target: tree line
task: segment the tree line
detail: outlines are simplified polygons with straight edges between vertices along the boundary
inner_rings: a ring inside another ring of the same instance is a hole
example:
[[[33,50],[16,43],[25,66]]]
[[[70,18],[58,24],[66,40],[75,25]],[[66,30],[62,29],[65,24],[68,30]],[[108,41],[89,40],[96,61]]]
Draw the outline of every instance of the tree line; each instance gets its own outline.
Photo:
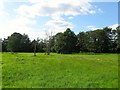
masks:
[[[111,28],[106,27],[102,29],[93,30],[95,31],[80,32],[76,35],[73,31],[70,30],[70,28],[67,28],[65,32],[60,32],[53,36],[48,36],[51,37],[47,40],[48,39],[39,39],[38,37],[36,41],[35,39],[32,41],[30,40],[28,36],[29,35],[23,34],[23,35],[19,33],[14,33],[6,39],[4,38],[2,41],[2,51],[5,52],[11,51],[12,52],[35,52],[33,53],[40,52],[45,52],[49,54],[50,52],[54,52],[64,54],[78,53],[83,52],[87,52],[104,53],[119,53],[120,51],[120,26],[118,26],[115,30],[111,30],[113,29]]]

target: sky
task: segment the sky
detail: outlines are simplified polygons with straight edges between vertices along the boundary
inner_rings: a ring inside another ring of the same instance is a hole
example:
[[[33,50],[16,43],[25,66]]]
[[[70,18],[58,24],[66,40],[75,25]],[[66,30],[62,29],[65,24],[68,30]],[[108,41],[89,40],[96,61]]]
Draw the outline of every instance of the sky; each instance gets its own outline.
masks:
[[[103,0],[105,1],[99,0],[18,0],[0,0],[0,38],[6,38],[12,34],[12,33],[17,32],[22,34],[24,33],[28,35],[31,40],[39,38],[46,38],[46,33],[49,34],[52,32],[53,36],[54,35],[59,32],[63,32],[68,28],[69,28],[77,34],[80,32],[85,31],[96,30],[94,29],[102,28],[107,26],[114,29],[118,26],[118,0]]]

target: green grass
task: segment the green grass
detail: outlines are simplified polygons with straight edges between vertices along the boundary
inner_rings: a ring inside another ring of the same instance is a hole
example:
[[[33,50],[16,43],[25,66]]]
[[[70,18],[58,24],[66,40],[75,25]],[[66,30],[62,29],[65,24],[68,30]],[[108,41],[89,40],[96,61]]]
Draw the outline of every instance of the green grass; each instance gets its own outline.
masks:
[[[71,54],[64,55],[52,53],[52,54],[48,56],[43,54],[44,53],[37,53],[37,56],[35,57],[34,58],[33,53],[19,53],[15,54],[7,53],[3,53],[2,56],[2,87],[5,88],[117,88],[118,86],[118,55],[116,54],[75,54],[69,55]]]

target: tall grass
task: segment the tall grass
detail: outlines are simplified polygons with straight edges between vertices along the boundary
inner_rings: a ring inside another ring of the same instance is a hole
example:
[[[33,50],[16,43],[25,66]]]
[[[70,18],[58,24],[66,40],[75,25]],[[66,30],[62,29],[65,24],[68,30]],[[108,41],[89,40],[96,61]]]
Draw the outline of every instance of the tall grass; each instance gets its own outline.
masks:
[[[32,53],[19,53],[15,54],[7,53],[3,53],[2,55],[3,59],[2,64],[2,80],[3,84],[2,87],[5,88],[117,88],[118,86],[118,58],[117,54],[94,54],[90,55],[83,53],[85,54],[70,54],[64,55],[52,53],[52,54],[48,56],[43,54],[44,53],[37,53],[37,55],[35,58]]]

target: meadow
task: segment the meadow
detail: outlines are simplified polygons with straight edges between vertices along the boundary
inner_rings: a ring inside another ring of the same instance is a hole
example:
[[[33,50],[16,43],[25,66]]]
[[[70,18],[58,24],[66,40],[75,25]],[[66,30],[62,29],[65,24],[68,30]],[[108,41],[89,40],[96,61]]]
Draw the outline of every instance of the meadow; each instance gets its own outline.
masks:
[[[86,53],[80,54],[60,54],[52,53],[49,55],[44,55],[44,53],[37,53],[37,56],[33,56],[33,53],[18,53],[14,54],[8,53],[2,53],[2,87],[5,88],[118,88],[118,55],[116,54],[84,54]]]

